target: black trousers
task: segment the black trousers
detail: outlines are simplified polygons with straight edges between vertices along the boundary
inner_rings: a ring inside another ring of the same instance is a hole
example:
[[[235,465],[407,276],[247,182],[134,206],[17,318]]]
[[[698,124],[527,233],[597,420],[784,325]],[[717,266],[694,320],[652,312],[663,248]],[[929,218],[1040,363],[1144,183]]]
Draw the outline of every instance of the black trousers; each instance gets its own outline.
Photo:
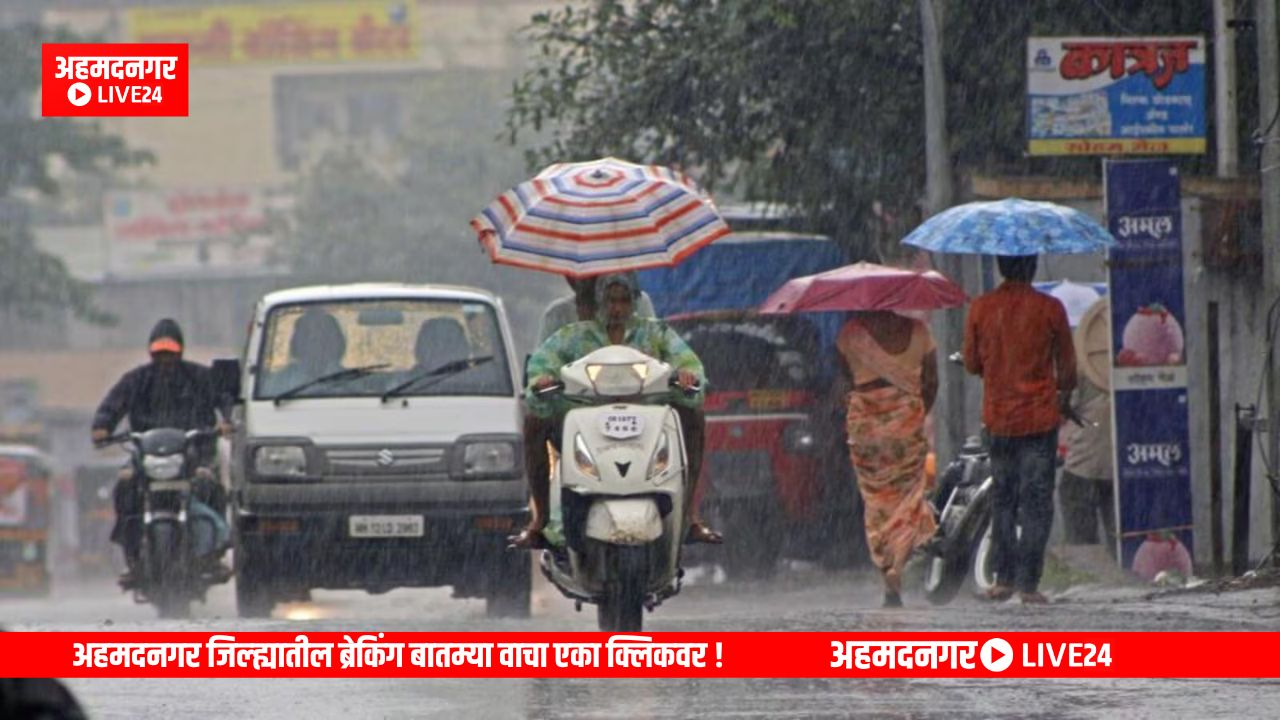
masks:
[[[1022,437],[991,437],[991,463],[995,482],[992,513],[992,533],[997,581],[1002,585],[1013,587],[1022,592],[1036,592],[1042,574],[1045,554],[1052,524],[1057,434],[1056,430],[1047,433]]]

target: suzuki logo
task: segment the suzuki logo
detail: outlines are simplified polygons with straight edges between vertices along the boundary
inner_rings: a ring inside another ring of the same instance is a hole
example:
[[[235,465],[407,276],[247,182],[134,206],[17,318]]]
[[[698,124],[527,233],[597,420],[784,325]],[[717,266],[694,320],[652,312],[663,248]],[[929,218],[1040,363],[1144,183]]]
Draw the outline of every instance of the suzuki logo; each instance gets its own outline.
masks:
[[[395,455],[388,449],[382,449],[377,456],[377,465],[384,467],[388,467],[394,464],[396,460]]]
[[[621,476],[625,478],[628,472],[631,465],[631,462],[623,463],[619,462],[615,462],[615,466],[616,466]]]

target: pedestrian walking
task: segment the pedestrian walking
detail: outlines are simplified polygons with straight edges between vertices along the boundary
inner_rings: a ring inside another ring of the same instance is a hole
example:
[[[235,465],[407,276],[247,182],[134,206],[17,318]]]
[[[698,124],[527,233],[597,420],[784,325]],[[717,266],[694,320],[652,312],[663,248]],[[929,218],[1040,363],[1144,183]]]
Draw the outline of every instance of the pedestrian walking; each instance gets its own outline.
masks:
[[[997,289],[974,300],[967,317],[963,352],[966,370],[983,378],[983,419],[991,438],[991,457],[995,486],[992,523],[996,584],[988,593],[989,600],[1005,600],[1017,592],[1024,603],[1044,603],[1048,600],[1038,591],[1053,515],[1053,499],[1058,430],[1076,380],[1076,357],[1070,328],[1062,302],[1031,287],[1037,265],[1036,256],[1000,256],[997,263],[1004,281]]]
[[[864,506],[864,522],[870,556],[884,578],[886,607],[901,607],[901,572],[913,550],[928,541],[936,530],[936,521],[926,498],[929,486],[925,468],[928,450],[924,423],[937,395],[936,348],[925,323],[886,311],[858,313],[844,325],[838,339],[838,348],[847,365],[852,384],[846,415],[849,452]]]

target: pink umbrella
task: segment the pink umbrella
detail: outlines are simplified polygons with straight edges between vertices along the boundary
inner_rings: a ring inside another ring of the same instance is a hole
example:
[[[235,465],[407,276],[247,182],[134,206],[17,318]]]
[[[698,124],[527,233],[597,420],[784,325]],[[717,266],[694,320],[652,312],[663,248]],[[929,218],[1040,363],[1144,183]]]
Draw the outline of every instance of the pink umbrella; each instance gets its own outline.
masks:
[[[930,310],[962,306],[968,298],[962,289],[937,271],[920,271],[860,262],[814,275],[792,279],[775,291],[760,307],[760,313],[773,314],[824,311],[871,311],[878,310],[897,311]]]

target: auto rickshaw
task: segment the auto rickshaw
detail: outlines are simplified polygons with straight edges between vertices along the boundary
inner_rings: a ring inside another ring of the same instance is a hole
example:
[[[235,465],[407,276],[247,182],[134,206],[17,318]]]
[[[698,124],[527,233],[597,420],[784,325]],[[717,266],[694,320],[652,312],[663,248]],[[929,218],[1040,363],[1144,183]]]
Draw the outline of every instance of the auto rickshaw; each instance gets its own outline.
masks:
[[[24,445],[0,445],[0,595],[43,595],[49,592],[48,544],[50,524],[49,490],[51,478],[50,466],[45,456],[36,448]]]
[[[803,317],[760,315],[750,311],[716,311],[672,316],[667,319],[701,358],[709,380],[705,408],[707,423],[701,505],[703,514],[726,533],[726,543],[713,554],[731,577],[767,577],[782,558],[818,561],[833,568],[856,563],[864,551],[859,501],[849,469],[841,422],[829,416],[835,411],[818,369],[820,340],[813,324]]]

